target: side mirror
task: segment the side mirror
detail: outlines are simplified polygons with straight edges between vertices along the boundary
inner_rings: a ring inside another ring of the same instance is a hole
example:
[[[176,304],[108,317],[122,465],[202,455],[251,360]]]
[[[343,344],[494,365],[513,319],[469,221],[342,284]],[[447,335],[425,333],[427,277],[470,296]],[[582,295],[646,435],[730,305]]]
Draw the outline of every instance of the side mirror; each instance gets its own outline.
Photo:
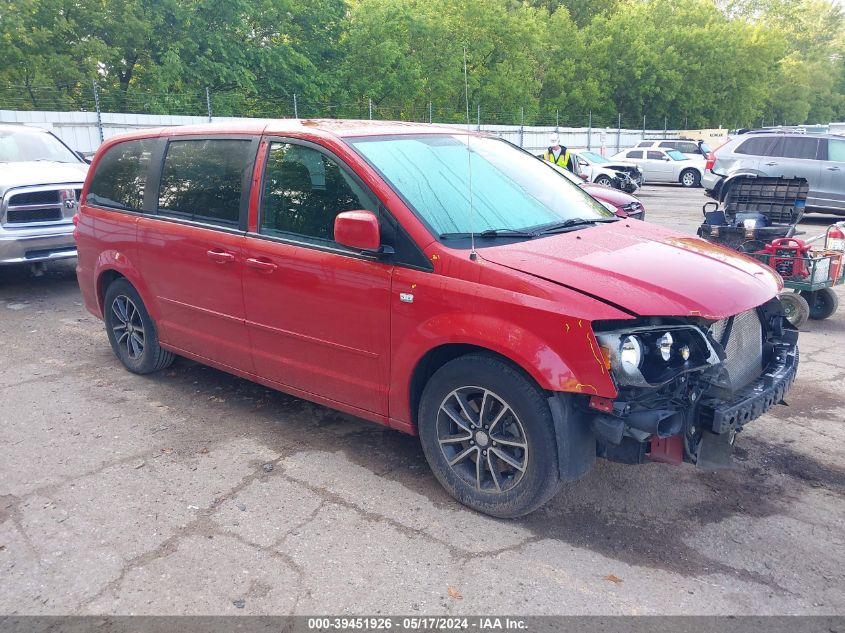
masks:
[[[663,161],[668,162],[670,161],[670,158],[668,157],[663,157]]]
[[[334,238],[337,243],[356,250],[378,252],[381,246],[379,226],[377,217],[373,212],[366,210],[354,210],[340,213],[336,216],[334,224]]]

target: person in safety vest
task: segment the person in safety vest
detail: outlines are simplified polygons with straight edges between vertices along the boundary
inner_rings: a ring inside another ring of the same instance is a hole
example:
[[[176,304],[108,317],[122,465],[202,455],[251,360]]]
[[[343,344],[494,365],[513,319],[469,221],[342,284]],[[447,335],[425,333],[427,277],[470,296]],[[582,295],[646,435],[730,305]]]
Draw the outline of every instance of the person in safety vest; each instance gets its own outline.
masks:
[[[560,145],[559,138],[555,135],[550,136],[550,145],[543,155],[543,159],[573,172],[575,171],[573,162],[573,158],[569,150],[565,147]]]

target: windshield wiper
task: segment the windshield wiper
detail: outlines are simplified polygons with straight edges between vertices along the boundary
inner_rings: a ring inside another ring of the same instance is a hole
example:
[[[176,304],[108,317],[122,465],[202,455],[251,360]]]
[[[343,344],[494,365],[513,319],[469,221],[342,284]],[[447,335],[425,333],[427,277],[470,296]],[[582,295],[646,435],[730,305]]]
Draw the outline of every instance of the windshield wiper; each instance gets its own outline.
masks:
[[[608,217],[604,218],[594,218],[590,219],[578,218],[572,218],[565,221],[547,226],[535,232],[535,235],[541,235],[564,231],[573,228],[599,223],[615,222],[620,219],[617,217]]]
[[[522,230],[506,229],[489,229],[475,233],[476,237],[488,239],[502,237],[524,237],[531,238],[536,236],[536,233]],[[468,232],[455,232],[451,233],[444,233],[440,234],[440,239],[461,238],[468,238],[472,235]]]

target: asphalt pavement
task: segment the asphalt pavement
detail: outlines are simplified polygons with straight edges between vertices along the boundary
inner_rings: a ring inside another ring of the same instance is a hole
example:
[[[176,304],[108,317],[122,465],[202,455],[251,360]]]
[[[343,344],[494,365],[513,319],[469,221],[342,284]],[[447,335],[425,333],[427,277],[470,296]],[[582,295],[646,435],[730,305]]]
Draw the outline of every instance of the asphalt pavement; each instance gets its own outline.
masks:
[[[802,366],[788,402],[751,424],[738,438],[735,469],[716,473],[656,464],[634,467],[601,462],[587,478],[569,485],[543,509],[521,520],[503,521],[482,516],[455,503],[433,479],[416,439],[183,360],[160,374],[142,377],[127,373],[111,353],[102,324],[83,309],[72,265],[64,262],[38,278],[21,269],[0,269],[0,447],[0,614],[680,614],[842,614],[845,609],[845,308],[829,320],[809,323],[801,335]],[[640,193],[651,221],[692,233],[701,219],[702,191],[648,186]],[[827,218],[806,221],[808,235],[821,231]]]

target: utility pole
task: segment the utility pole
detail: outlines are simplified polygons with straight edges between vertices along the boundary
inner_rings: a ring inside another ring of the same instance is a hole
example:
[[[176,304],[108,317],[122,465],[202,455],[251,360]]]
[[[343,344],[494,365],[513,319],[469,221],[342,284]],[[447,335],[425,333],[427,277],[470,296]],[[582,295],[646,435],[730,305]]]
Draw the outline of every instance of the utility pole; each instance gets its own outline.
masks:
[[[591,145],[592,123],[592,113],[590,109],[588,117],[588,138],[587,147],[588,151],[591,151]]]
[[[642,139],[645,140],[646,120],[646,116],[644,113],[643,117],[642,134]]]
[[[373,108],[372,99],[368,98],[369,115],[369,119],[372,120],[373,118]]]
[[[432,103],[433,102],[429,101],[428,107],[429,121],[428,121],[430,125],[433,121],[433,108]]]
[[[668,137],[667,136],[668,121],[668,117],[665,116],[664,119],[664,138]]]
[[[522,147],[524,146],[524,128],[525,120],[524,105],[521,109],[521,120],[519,134],[519,146]]]
[[[293,100],[294,118],[296,119],[300,118],[298,116],[298,109],[297,96],[294,92],[293,96]]]
[[[92,84],[94,96],[96,113],[97,124],[98,132],[99,130],[100,143],[104,142],[104,137],[102,123],[100,105],[100,101],[97,86],[96,80],[92,80]]]
[[[556,109],[556,119],[555,134],[559,136],[559,109],[560,108]]]
[[[207,85],[205,88],[206,97],[207,111],[208,119],[209,123],[212,122],[212,108],[210,94],[210,90]]]
[[[621,113],[618,113],[617,137],[616,148],[617,154],[621,149]]]
[[[481,110],[480,105],[479,103],[477,106],[477,131],[481,131],[480,114]]]

